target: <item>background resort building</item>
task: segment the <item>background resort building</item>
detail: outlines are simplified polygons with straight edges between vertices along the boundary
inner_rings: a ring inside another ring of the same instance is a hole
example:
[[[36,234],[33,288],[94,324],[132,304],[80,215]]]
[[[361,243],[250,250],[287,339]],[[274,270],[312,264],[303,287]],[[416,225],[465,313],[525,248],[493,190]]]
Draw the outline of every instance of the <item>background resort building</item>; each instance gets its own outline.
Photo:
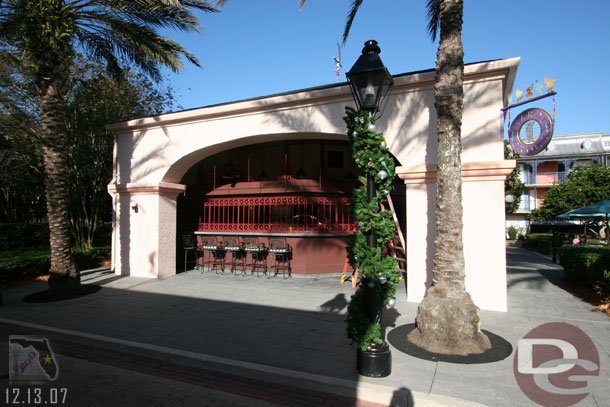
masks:
[[[610,166],[610,136],[600,133],[591,133],[568,135],[555,135],[545,150],[534,156],[522,156],[517,159],[517,165],[521,172],[521,179],[526,186],[518,210],[513,214],[507,215],[507,228],[512,225],[520,228],[526,233],[530,225],[529,215],[531,211],[542,206],[545,193],[556,183],[564,182],[572,169],[578,165],[584,165],[601,164],[605,166]]]

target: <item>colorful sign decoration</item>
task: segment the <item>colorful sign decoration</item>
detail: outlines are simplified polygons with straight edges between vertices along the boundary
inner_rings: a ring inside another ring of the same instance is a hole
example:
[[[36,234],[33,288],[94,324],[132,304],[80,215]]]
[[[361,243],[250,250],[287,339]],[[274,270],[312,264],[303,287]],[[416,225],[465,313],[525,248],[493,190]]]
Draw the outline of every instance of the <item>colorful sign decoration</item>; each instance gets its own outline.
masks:
[[[512,91],[508,98],[508,106],[501,109],[501,113],[502,131],[504,131],[504,114],[508,112],[509,141],[514,151],[519,154],[528,156],[535,155],[543,151],[549,144],[553,135],[555,116],[555,97],[556,93],[553,89],[555,80],[547,77],[544,77],[547,93],[542,95],[543,84],[537,80],[533,83],[529,85],[525,85],[525,93],[519,89],[515,91],[517,102],[512,104]],[[553,97],[553,112],[552,117],[546,111],[539,108],[530,108],[520,113],[511,124],[511,114],[510,109],[532,102],[537,101],[547,97]],[[538,96],[534,97],[533,88]],[[524,95],[527,99],[523,101]]]
[[[553,133],[553,121],[550,115],[544,110],[537,108],[531,108],[522,112],[518,115],[510,126],[509,131],[509,141],[515,152],[521,155],[534,155],[539,153],[544,150],[551,140]]]

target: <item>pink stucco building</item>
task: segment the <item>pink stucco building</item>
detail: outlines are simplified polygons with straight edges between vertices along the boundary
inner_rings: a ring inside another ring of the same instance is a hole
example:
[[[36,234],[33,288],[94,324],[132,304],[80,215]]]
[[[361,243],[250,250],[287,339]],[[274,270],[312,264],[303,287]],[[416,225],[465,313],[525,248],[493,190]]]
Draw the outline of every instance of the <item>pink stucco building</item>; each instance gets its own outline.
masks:
[[[341,272],[345,255],[344,238],[350,232],[345,199],[350,193],[356,174],[348,151],[346,131],[343,119],[345,105],[354,105],[348,85],[341,83],[326,86],[128,121],[107,126],[116,134],[114,153],[114,174],[108,189],[113,198],[114,214],[112,265],[115,274],[156,278],[175,274],[180,268],[181,248],[178,237],[185,233],[256,236],[264,240],[277,235],[292,239],[295,273]],[[505,311],[507,307],[505,244],[504,180],[516,165],[514,160],[504,160],[500,110],[505,105],[516,74],[519,58],[467,64],[464,82],[465,96],[462,128],[463,162],[464,245],[467,287],[477,305],[483,309]],[[391,90],[383,116],[376,123],[398,165],[393,195],[402,227],[406,234],[408,300],[419,303],[431,281],[435,234],[436,118],[433,96],[434,70],[394,75],[395,85]],[[283,197],[284,201],[265,202],[261,197]],[[236,207],[226,212],[211,212],[219,207]]]

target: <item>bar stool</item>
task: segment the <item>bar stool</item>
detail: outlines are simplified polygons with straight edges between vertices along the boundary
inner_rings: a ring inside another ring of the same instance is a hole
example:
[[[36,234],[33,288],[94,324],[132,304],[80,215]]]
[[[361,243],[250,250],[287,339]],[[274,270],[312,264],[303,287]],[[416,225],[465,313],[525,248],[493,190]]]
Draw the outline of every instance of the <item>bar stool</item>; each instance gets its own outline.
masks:
[[[240,244],[239,237],[234,236],[230,236],[225,238],[224,243],[224,247],[227,252],[231,253],[231,272],[236,272],[238,266],[241,266],[242,275],[245,274],[246,268],[246,252],[244,248],[243,243]]]
[[[194,268],[197,269],[197,259],[198,261],[197,253],[197,249],[196,240],[194,235],[182,235],[182,239],[184,254],[184,271],[187,271],[188,256],[189,252],[194,254]]]
[[[271,273],[268,274],[268,279],[275,269],[273,276],[277,276],[278,272],[282,270],[284,279],[286,276],[286,271],[288,271],[288,277],[291,277],[291,270],[290,261],[292,257],[292,250],[289,244],[286,243],[285,237],[277,237],[269,239],[269,243],[270,247],[268,252],[274,255],[274,261],[271,267]]]
[[[202,274],[205,270],[205,265],[209,265],[209,270],[215,270],[218,274],[218,270],[224,271],[224,264],[225,256],[226,252],[221,242],[217,242],[216,237],[212,236],[204,236],[202,243],[202,248],[204,251],[204,258],[202,270]],[[209,253],[208,260],[205,260],[205,252]]]
[[[244,239],[244,248],[246,252],[251,254],[252,263],[246,264],[247,268],[249,265],[252,269],[252,275],[256,271],[259,277],[258,269],[262,269],[265,274],[267,271],[267,263],[266,259],[267,257],[268,251],[264,244],[265,243],[259,243],[257,237],[248,237]]]

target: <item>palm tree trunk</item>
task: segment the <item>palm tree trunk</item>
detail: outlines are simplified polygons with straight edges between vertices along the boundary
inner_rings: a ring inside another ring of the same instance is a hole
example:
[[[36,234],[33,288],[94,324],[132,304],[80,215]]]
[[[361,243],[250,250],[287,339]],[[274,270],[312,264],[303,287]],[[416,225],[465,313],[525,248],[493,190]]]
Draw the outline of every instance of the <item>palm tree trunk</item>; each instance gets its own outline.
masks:
[[[481,353],[490,348],[489,338],[480,331],[479,311],[465,288],[465,267],[463,249],[462,224],[461,128],[463,101],[463,49],[461,37],[463,0],[441,0],[440,41],[437,57],[435,84],[435,105],[437,113],[438,143],[438,161],[436,223],[437,231],[432,284],[418,309],[416,320],[417,328],[409,334],[409,340],[421,347],[436,353],[464,355],[474,353]]]
[[[68,297],[81,290],[80,277],[71,254],[70,247],[69,215],[68,210],[68,185],[66,151],[65,104],[57,89],[57,85],[49,84],[41,96],[43,153],[46,176],[46,189],[47,211],[50,233],[51,261],[49,284],[50,296],[54,298],[63,298]]]

